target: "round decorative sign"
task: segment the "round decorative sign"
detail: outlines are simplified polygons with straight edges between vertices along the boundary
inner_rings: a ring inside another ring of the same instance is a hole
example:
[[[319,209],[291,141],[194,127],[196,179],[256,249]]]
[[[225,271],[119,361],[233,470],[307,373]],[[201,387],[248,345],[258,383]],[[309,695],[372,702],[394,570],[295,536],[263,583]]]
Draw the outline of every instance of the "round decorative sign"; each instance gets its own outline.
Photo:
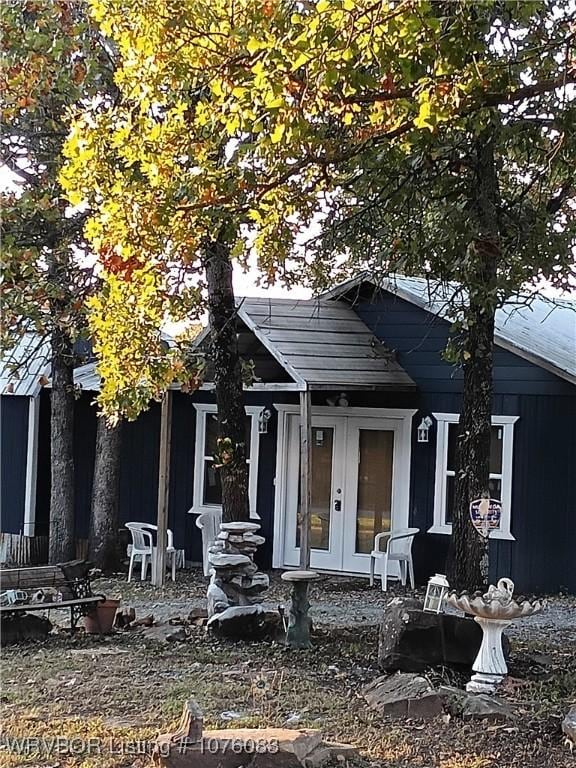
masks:
[[[498,500],[486,498],[481,498],[471,502],[469,507],[471,521],[478,533],[483,537],[487,538],[492,530],[499,530],[502,512],[502,503]]]

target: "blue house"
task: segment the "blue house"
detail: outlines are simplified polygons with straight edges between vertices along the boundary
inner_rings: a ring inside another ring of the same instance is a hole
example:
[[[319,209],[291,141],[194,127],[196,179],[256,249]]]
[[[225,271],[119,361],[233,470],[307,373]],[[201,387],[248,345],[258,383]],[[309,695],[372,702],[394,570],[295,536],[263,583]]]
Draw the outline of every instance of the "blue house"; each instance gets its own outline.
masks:
[[[266,542],[259,554],[263,567],[288,568],[299,562],[299,395],[311,391],[312,419],[311,567],[343,574],[367,574],[374,534],[390,528],[419,527],[413,551],[417,581],[423,582],[434,572],[444,570],[451,528],[455,434],[461,405],[462,373],[441,358],[451,329],[447,311],[450,286],[433,286],[423,279],[397,277],[377,285],[363,275],[318,298],[308,300],[249,298],[239,302],[237,325],[239,352],[254,363],[256,380],[245,392],[251,518],[261,523]],[[491,496],[502,501],[501,527],[490,535],[491,577],[511,576],[520,591],[549,592],[566,589],[576,593],[576,304],[537,296],[529,304],[519,301],[505,306],[497,315],[490,477]],[[48,389],[32,395],[2,395],[3,552],[20,547],[23,538],[47,536],[49,486]],[[214,386],[208,382],[193,395],[173,392],[169,516],[177,547],[185,549],[187,562],[201,561],[200,531],[194,525],[197,513],[219,511],[220,481],[212,460],[216,432]],[[155,403],[137,421],[124,425],[120,507],[123,520],[156,521],[160,409]],[[92,404],[99,383],[92,363],[76,371],[83,392],[76,404],[76,537],[87,538],[97,415]],[[30,428],[32,405],[18,403],[26,397],[35,397],[38,425]],[[427,416],[431,422],[426,441],[418,441],[418,428]]]

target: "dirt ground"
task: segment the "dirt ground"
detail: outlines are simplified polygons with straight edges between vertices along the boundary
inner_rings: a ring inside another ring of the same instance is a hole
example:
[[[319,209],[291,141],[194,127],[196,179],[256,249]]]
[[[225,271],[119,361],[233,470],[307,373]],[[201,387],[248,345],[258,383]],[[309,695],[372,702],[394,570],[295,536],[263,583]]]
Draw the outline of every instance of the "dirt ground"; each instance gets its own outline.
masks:
[[[445,716],[428,721],[383,719],[368,708],[360,694],[362,687],[379,674],[376,664],[378,618],[389,597],[358,579],[327,578],[313,588],[311,597],[315,626],[313,650],[305,652],[290,651],[280,643],[231,643],[214,640],[201,626],[186,626],[187,641],[167,644],[147,638],[145,630],[119,631],[108,637],[71,634],[60,628],[45,641],[2,649],[0,766],[22,766],[76,768],[143,768],[151,762],[147,753],[155,736],[174,727],[186,698],[195,697],[204,712],[205,727],[276,726],[320,728],[328,739],[355,744],[364,765],[416,768],[576,768],[576,751],[572,754],[560,730],[561,718],[576,699],[576,599],[554,596],[540,618],[526,621],[510,634],[512,642],[510,673],[503,695],[519,706],[518,718],[508,723],[467,722]],[[186,616],[191,608],[204,605],[205,582],[197,572],[180,576],[176,584],[168,584],[161,595],[148,584],[126,584],[124,577],[94,583],[94,590],[122,599],[123,607],[134,606],[139,617],[152,613],[157,621]],[[466,679],[444,668],[430,671],[432,681],[463,685]],[[267,599],[272,606],[287,602],[286,586],[275,577]],[[52,620],[67,620],[52,612]]]

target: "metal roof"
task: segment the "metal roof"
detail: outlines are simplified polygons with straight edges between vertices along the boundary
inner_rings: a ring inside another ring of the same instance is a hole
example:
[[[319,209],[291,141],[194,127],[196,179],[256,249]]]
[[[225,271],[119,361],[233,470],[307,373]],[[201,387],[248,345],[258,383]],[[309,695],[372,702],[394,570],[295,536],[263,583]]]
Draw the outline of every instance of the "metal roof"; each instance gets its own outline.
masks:
[[[0,361],[0,394],[5,395],[10,395],[36,397],[44,385],[51,373],[50,342],[36,333],[25,333],[17,345],[6,353]]]
[[[541,293],[525,293],[511,299],[501,308],[497,309],[495,321],[495,343],[500,346],[550,371],[576,385],[576,299],[546,297]],[[442,283],[421,278],[396,275],[379,281],[374,280],[366,272],[342,284],[322,295],[323,300],[340,298],[345,294],[353,294],[354,289],[360,290],[361,284],[370,283],[376,288],[388,291],[448,321],[457,314],[458,302],[463,306],[467,299],[466,293],[456,283]]]
[[[416,385],[395,359],[394,353],[379,341],[349,306],[319,299],[301,300],[270,298],[245,298],[238,301],[238,316],[291,376],[301,389],[333,389],[337,388],[376,389],[413,389]]]

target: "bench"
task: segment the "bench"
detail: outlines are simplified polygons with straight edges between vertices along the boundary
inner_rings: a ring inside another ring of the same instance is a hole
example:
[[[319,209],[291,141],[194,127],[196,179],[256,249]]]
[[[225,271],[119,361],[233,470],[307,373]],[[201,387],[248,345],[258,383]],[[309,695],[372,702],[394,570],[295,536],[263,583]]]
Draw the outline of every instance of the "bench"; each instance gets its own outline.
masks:
[[[12,616],[26,612],[70,608],[71,616],[71,628],[75,629],[79,619],[94,610],[97,604],[105,600],[105,595],[92,595],[89,574],[91,564],[85,561],[75,560],[63,564],[7,569],[0,569],[0,593],[12,590],[25,593],[24,601],[0,605],[0,618]],[[53,599],[45,601],[30,602],[40,590]]]

